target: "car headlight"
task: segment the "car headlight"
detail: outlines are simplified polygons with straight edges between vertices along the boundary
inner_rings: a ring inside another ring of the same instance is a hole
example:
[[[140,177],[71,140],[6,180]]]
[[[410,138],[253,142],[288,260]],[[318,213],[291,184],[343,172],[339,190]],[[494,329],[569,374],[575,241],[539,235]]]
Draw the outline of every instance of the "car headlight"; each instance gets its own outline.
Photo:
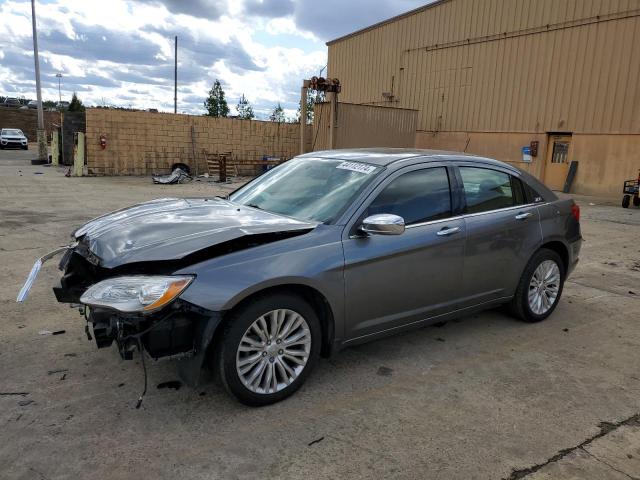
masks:
[[[123,312],[150,312],[158,310],[175,300],[188,286],[195,277],[189,276],[123,276],[109,279],[99,282],[87,289],[80,299],[81,303],[93,307],[101,307],[114,309]]]

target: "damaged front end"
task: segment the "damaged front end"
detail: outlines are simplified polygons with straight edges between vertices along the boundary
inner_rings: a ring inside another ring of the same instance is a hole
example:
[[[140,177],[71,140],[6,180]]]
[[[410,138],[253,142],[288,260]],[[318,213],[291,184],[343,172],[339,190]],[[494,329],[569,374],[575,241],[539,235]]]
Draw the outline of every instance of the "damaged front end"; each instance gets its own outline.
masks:
[[[17,300],[25,301],[42,263],[63,252],[59,267],[63,273],[58,285],[53,288],[58,303],[80,304],[87,320],[86,331],[88,338],[94,338],[98,347],[103,348],[116,344],[123,359],[131,359],[135,349],[141,350],[144,367],[145,352],[153,359],[178,359],[178,370],[183,381],[190,386],[197,386],[209,345],[222,318],[222,312],[211,311],[182,299],[180,295],[196,280],[196,274],[178,275],[178,271],[224,256],[308,233],[316,227],[316,223],[305,222],[237,204],[218,198],[204,199],[162,199],[144,203],[110,213],[86,223],[72,234],[73,244],[54,251],[37,260]]]
[[[59,284],[53,288],[57,300],[62,303],[81,304],[87,322],[85,331],[89,340],[95,339],[98,348],[107,348],[115,343],[123,360],[132,360],[135,349],[145,353],[153,360],[179,360],[178,369],[181,379],[191,387],[198,384],[207,349],[221,319],[221,313],[210,311],[182,300],[179,296],[196,277],[185,275],[170,275],[175,268],[171,262],[150,264],[124,265],[114,269],[101,268],[99,260],[87,248],[81,238],[77,244],[65,252],[59,266],[63,273]]]

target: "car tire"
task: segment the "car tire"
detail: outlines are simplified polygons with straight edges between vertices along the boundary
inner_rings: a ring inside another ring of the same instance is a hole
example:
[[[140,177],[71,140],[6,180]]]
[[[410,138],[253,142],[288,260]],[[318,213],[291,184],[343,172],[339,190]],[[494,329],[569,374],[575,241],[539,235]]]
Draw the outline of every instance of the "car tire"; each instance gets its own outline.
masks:
[[[289,397],[303,384],[315,365],[320,354],[321,346],[321,331],[319,319],[313,308],[304,300],[298,296],[286,293],[277,293],[258,297],[232,312],[228,320],[217,353],[217,366],[224,388],[242,403],[251,406],[260,406],[272,404]],[[291,342],[299,337],[298,342],[310,342],[290,344],[291,349],[286,349],[285,342]]]
[[[622,201],[622,208],[628,208],[631,202],[631,196],[629,195],[624,195]]]
[[[544,248],[539,250],[532,256],[524,270],[513,298],[509,306],[512,314],[523,321],[530,323],[539,322],[549,317],[559,303],[562,294],[566,273],[566,269],[560,255],[552,250]]]
[[[634,196],[633,199],[633,205],[636,207],[640,207],[640,196]]]
[[[21,148],[24,150],[28,150],[28,146],[22,146]]]

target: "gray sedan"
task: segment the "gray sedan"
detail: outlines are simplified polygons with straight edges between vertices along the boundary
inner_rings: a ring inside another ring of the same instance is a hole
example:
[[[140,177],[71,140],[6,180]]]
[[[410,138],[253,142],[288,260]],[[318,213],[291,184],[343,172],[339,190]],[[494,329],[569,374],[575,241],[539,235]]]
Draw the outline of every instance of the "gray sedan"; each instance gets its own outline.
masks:
[[[146,203],[99,217],[75,231],[61,261],[62,280],[54,289],[58,301],[86,305],[87,335],[94,336],[99,348],[116,343],[123,359],[130,359],[137,350],[152,358],[175,358],[184,381],[196,385],[206,364],[218,372],[227,390],[246,405],[266,405],[286,398],[301,386],[321,355],[327,356],[348,346],[505,304],[514,316],[528,323],[547,319],[559,303],[564,281],[577,263],[581,244],[578,206],[570,199],[562,200],[533,177],[505,163],[470,155],[438,151],[391,149],[318,151],[294,158],[240,188],[227,198],[164,199]],[[24,300],[30,286],[26,284],[18,300]]]

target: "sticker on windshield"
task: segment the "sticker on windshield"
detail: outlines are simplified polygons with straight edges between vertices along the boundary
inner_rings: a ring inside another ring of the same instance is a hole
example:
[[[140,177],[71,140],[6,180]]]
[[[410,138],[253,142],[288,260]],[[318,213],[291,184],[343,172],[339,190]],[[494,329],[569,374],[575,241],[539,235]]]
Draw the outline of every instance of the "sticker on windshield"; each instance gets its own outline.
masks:
[[[356,162],[342,162],[335,168],[348,170],[366,174],[370,174],[376,170],[376,167],[372,165],[369,165]]]

